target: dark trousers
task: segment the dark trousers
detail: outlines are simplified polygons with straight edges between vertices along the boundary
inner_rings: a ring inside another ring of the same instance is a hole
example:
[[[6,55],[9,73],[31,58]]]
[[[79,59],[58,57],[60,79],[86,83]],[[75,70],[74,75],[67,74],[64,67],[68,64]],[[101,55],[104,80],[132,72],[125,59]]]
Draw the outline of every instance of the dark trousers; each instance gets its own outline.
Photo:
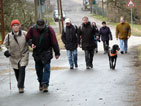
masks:
[[[103,43],[104,51],[107,52],[109,48],[109,40],[105,41],[103,41]]]
[[[36,62],[38,61],[35,61],[36,75],[37,73],[38,80],[40,84],[40,85],[47,84],[49,87],[50,73],[50,63],[46,64],[44,64],[40,61]]]
[[[19,66],[19,69],[14,69],[16,79],[18,83],[18,85],[17,83],[18,88],[24,88],[25,74],[25,70],[26,66]]]
[[[85,56],[86,66],[88,66],[93,67],[93,60],[94,54],[94,50],[85,50]]]

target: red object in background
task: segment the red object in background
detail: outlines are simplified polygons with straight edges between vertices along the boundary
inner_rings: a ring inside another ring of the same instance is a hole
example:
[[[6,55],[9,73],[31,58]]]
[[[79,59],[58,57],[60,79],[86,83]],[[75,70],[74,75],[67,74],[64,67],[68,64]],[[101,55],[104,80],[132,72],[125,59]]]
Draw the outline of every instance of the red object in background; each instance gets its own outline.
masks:
[[[133,8],[134,6],[135,8],[135,2],[134,4],[133,0],[129,0],[128,5],[127,3],[127,7]]]

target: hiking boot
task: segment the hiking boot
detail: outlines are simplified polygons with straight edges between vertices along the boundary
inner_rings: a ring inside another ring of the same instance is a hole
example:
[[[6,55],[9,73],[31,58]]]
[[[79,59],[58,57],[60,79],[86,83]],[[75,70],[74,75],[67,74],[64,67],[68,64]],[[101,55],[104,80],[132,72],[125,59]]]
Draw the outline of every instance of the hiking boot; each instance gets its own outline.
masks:
[[[43,86],[39,84],[39,90],[42,91],[43,90]]]
[[[48,92],[48,84],[44,84],[43,87],[43,92]]]
[[[24,88],[19,88],[19,93],[24,93]]]

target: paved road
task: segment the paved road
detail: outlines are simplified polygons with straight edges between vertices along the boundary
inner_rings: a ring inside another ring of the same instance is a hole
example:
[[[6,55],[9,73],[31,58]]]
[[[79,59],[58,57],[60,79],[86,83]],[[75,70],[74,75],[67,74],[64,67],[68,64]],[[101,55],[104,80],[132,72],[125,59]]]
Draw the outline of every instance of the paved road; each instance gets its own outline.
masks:
[[[78,51],[78,65],[79,65],[78,69],[73,70],[69,70],[69,67],[66,55],[66,51],[62,50],[60,59],[58,60],[53,59],[51,64],[53,68],[51,75],[51,80],[49,90],[49,92],[47,93],[40,92],[38,89],[38,84],[36,74],[34,67],[34,62],[32,57],[30,53],[30,60],[27,69],[26,73],[25,92],[24,94],[19,94],[16,85],[16,81],[12,70],[11,76],[12,88],[10,91],[9,82],[9,72],[5,71],[9,71],[8,60],[4,57],[2,52],[0,52],[0,89],[1,87],[0,94],[0,106],[57,106],[135,106],[133,105],[140,106],[134,102],[136,93],[135,83],[136,79],[136,75],[134,69],[132,59],[135,55],[135,54],[130,47],[135,46],[141,42],[140,38],[133,37],[129,40],[130,46],[129,44],[130,49],[128,55],[123,55],[119,54],[117,61],[117,65],[116,70],[109,70],[108,55],[103,54],[102,43],[99,44],[99,53],[94,55],[94,69],[88,70],[85,69],[85,64],[84,53],[80,48]],[[76,0],[63,0],[64,9],[67,9],[69,13],[67,14],[72,20],[76,24],[81,24],[81,18],[85,15],[90,16],[88,12],[81,12],[80,0],[74,1]],[[115,39],[110,44],[118,43]],[[112,29],[113,35],[115,30]],[[78,18],[75,17],[78,16]]]
[[[52,67],[64,68],[64,69],[53,70],[51,74],[51,81],[49,89],[49,93],[43,93],[38,90],[38,85],[35,71],[34,70],[34,63],[32,59],[32,57],[30,57],[30,63],[27,69],[26,74],[25,93],[20,95],[17,91],[15,78],[12,71],[12,78],[11,76],[12,84],[12,88],[10,92],[9,84],[9,80],[8,73],[7,73],[0,75],[0,89],[1,87],[0,94],[0,106],[55,106],[108,106],[133,106],[134,102],[131,101],[134,100],[134,96],[136,92],[134,85],[135,79],[136,81],[136,77],[133,67],[132,69],[132,64],[131,59],[128,58],[131,57],[135,54],[131,53],[127,55],[119,55],[119,58],[118,58],[116,70],[110,70],[109,67],[108,61],[108,57],[102,53],[96,54],[94,58],[94,69],[90,70],[85,70],[84,53],[81,51],[79,51],[79,68],[75,70],[69,70],[69,67],[67,63],[66,53],[65,51],[61,51],[61,55],[60,59],[56,61],[56,60],[53,59],[52,63]]]

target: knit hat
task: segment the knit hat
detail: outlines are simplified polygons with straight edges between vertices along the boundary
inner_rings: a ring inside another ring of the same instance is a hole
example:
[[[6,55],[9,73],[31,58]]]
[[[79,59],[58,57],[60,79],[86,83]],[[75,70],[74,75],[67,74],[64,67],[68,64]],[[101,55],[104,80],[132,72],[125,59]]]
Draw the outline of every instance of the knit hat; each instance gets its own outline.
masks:
[[[15,24],[21,25],[20,24],[19,20],[15,19],[16,20],[12,20],[11,25],[11,27]]]
[[[45,22],[43,19],[38,19],[36,23],[38,28],[42,28],[40,29],[45,28],[46,23]]]

